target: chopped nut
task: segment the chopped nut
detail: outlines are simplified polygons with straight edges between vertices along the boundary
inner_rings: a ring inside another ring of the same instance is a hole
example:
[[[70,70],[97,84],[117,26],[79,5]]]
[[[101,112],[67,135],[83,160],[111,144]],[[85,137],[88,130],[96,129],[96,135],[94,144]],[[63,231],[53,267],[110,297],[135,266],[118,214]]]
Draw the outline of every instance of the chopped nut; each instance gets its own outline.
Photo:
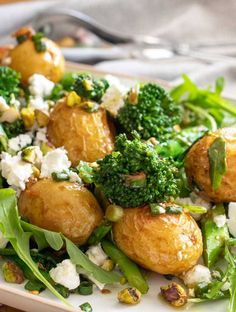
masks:
[[[37,123],[39,127],[46,127],[48,125],[49,121],[49,116],[43,112],[39,110],[36,109],[35,112],[35,116]]]
[[[138,92],[137,88],[132,88],[128,96],[128,100],[130,104],[136,105],[138,102]]]
[[[89,91],[93,89],[93,84],[92,80],[85,79],[84,81],[83,79],[83,85],[87,91]]]
[[[8,261],[4,263],[2,269],[5,281],[9,283],[14,283],[19,284],[23,283],[24,279],[24,276],[22,271],[15,263]]]
[[[141,293],[138,289],[131,287],[133,288],[129,287],[122,290],[118,293],[118,297],[119,302],[127,304],[136,304],[140,302],[141,298]]]
[[[34,109],[29,107],[27,108],[23,108],[21,111],[21,116],[25,126],[27,129],[31,128],[34,124],[35,118]]]
[[[4,121],[11,123],[12,123],[20,117],[19,110],[14,107],[9,107],[9,109],[8,109],[1,114],[0,118],[0,122],[6,122]]]
[[[107,261],[106,259],[101,267],[103,269],[107,271],[112,271],[114,267],[114,263],[111,259],[107,259]]]
[[[34,32],[33,28],[25,26],[20,28],[17,31],[12,34],[12,37],[17,38],[23,36],[24,36],[28,39],[31,39],[32,37],[35,33],[35,30]]]
[[[66,102],[67,106],[72,107],[76,105],[77,105],[81,104],[81,97],[74,91],[73,91],[68,94]]]
[[[39,178],[40,175],[40,171],[36,166],[32,166],[33,174],[33,175],[35,178]]]
[[[43,156],[44,156],[49,152],[53,150],[55,148],[48,142],[42,142],[41,147],[40,145],[41,152],[42,150]]]
[[[166,286],[161,287],[161,294],[165,300],[169,302],[172,305],[176,307],[180,307],[185,305],[187,302],[187,296],[186,292],[183,287],[178,284],[174,282]]]
[[[37,290],[33,290],[29,292],[34,295],[39,295],[39,291]]]
[[[120,283],[121,285],[125,285],[127,282],[127,280],[124,276],[120,278]]]

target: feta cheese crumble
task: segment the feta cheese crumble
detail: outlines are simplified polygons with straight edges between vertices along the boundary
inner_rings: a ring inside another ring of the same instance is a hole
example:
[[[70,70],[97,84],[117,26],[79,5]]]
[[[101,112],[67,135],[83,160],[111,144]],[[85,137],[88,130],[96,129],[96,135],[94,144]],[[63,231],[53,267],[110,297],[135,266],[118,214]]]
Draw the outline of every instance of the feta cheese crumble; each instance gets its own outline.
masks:
[[[236,236],[236,202],[230,202],[228,208],[228,218],[227,222],[230,234],[231,233],[235,238]]]
[[[8,184],[16,188],[20,188],[22,190],[26,189],[25,188],[25,184],[29,179],[33,172],[32,167],[32,165],[28,163],[23,161],[21,158],[21,152],[16,155],[17,156],[12,156],[9,154],[3,151],[2,156],[2,160],[0,164],[0,168],[2,172],[2,176],[6,179]]]
[[[81,179],[80,178],[76,172],[70,170],[68,173],[70,183],[71,182],[75,182],[82,183]]]
[[[116,115],[118,111],[124,104],[124,96],[127,90],[120,82],[116,77],[110,76],[106,76],[105,78],[107,79],[110,85],[103,96],[102,99],[101,107],[102,107],[109,111],[112,115]]]
[[[4,237],[2,232],[0,230],[0,247],[1,249],[6,248],[8,241],[9,240],[5,239],[5,237]]]
[[[101,244],[99,244],[95,246],[90,246],[88,250],[87,249],[86,254],[90,260],[94,263],[99,266],[101,266],[103,265],[105,261],[108,257],[104,252],[101,246]]]
[[[31,144],[32,140],[31,134],[21,134],[16,137],[13,138],[8,141],[8,145],[10,149],[16,152],[20,151],[22,148],[26,147],[26,146]]]
[[[31,96],[29,100],[29,107],[31,107],[31,108],[39,110],[45,113],[46,114],[48,114],[49,108],[49,106],[48,101],[44,101],[44,99],[43,98],[39,96],[33,97]]]
[[[183,280],[185,285],[193,287],[193,286],[198,285],[198,284],[203,282],[208,283],[211,281],[211,273],[209,269],[205,266],[199,264],[197,265],[196,265],[188,271],[183,275]]]
[[[69,167],[71,166],[71,162],[68,160],[67,151],[63,148],[57,148],[52,151],[47,153],[42,159],[41,172],[40,178],[49,178],[53,172],[57,172],[68,171]]]
[[[49,80],[44,76],[39,74],[33,74],[29,79],[29,89],[30,93],[36,97],[44,97],[50,95],[54,87],[54,82],[53,82]]]
[[[216,224],[218,228],[220,228],[224,226],[226,224],[227,220],[225,215],[216,215],[218,216],[214,216],[213,220],[215,224]]]
[[[37,132],[36,133],[34,143],[34,145],[40,146],[42,144],[40,143],[47,142],[48,142],[46,135],[47,129],[46,127],[42,128],[39,128]]]
[[[55,268],[51,269],[49,273],[51,278],[57,283],[66,287],[70,290],[76,289],[80,284],[80,277],[76,270],[76,265],[75,265],[70,261],[72,260],[67,259],[58,264]]]

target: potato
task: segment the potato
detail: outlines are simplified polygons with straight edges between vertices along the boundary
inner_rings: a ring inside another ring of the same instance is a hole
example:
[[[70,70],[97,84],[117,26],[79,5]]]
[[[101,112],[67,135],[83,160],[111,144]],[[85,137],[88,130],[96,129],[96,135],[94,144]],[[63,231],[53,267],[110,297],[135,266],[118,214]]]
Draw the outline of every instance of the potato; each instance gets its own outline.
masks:
[[[107,154],[111,153],[114,145],[114,136],[112,128],[108,121],[105,110],[100,108],[97,112],[90,113],[85,111],[84,109],[76,106],[70,107],[66,105],[65,101],[58,103],[51,114],[47,130],[48,137],[52,144],[57,147],[64,146],[68,153],[69,158],[75,167],[81,160],[89,162],[93,162],[103,157]]]
[[[93,231],[101,222],[103,217],[103,213],[97,201],[91,192],[84,187],[72,182],[56,182],[50,179],[44,179],[36,182],[29,183],[26,189],[21,193],[18,204],[21,216],[27,219],[31,223],[40,227],[50,230],[63,233],[67,237],[77,244],[81,245],[85,243]]]
[[[22,83],[26,85],[28,82],[29,77],[36,73],[44,75],[45,77],[54,82],[58,82],[62,78],[64,71],[65,64],[63,56],[58,46],[52,41],[46,38],[43,39],[48,49],[44,52],[37,52],[34,45],[33,40],[29,39],[18,45],[10,51],[11,62],[9,66],[15,70],[21,73]]]
[[[114,240],[122,251],[129,257],[140,265],[145,268],[161,274],[167,274],[178,275],[188,270],[196,264],[202,253],[202,237],[200,229],[193,218],[188,213],[174,214],[162,214],[155,216],[151,215],[149,206],[147,206],[139,208],[129,208],[124,210],[124,215],[118,222],[114,224],[113,230]]]
[[[215,202],[236,202],[236,182],[235,178],[236,174],[236,128],[224,128],[216,131],[205,136],[200,140],[194,144],[188,153],[186,159],[185,167],[188,178],[193,190],[199,195],[207,200]],[[208,150],[211,145],[217,136],[223,137],[226,142],[226,153],[227,171],[224,175],[221,182],[220,188],[215,192],[212,188],[210,177],[210,167],[208,155]]]

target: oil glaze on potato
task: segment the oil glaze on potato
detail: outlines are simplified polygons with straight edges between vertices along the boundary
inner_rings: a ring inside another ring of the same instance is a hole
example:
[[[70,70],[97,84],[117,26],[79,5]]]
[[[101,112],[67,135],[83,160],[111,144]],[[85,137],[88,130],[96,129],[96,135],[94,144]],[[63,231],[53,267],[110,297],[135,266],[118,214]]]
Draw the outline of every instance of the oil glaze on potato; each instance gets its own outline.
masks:
[[[19,72],[20,72],[23,84],[27,84],[29,77],[36,73],[44,75],[47,78],[52,81],[57,82],[62,78],[64,71],[64,58],[61,52],[59,47],[52,41],[46,38],[42,39],[48,48],[45,52],[37,52],[35,48],[34,44],[32,40],[27,40],[22,43],[18,45],[10,52],[10,56],[11,60],[10,67]]]
[[[56,106],[52,113],[51,113],[47,131],[48,137],[52,144],[57,147],[64,146],[68,153],[69,158],[74,166],[78,164],[80,160],[92,162],[104,157],[107,154],[111,153],[114,143],[114,137],[113,132],[107,118],[105,110],[101,109],[93,113],[86,112],[83,108],[77,107],[68,107],[65,102],[59,102]]]
[[[204,198],[211,201],[216,202],[236,202],[236,133],[236,128],[224,128],[205,136],[195,144],[193,146],[188,153],[186,158],[186,162],[185,166],[187,175],[190,183],[194,191]],[[219,190],[215,192],[212,188],[211,184],[210,175],[210,168],[208,154],[208,150],[211,145],[214,141],[217,136],[221,136],[226,142],[226,152],[227,172],[224,174]]]
[[[174,214],[161,214],[157,216],[152,216],[149,207],[143,207],[139,208],[129,208],[124,210],[124,215],[118,222],[114,224],[113,231],[115,241],[121,250],[129,257],[143,267],[162,274],[169,274],[178,275],[186,271],[196,264],[202,253],[202,238],[200,229],[193,218],[188,213]]]
[[[58,182],[48,179],[44,179],[33,183],[29,183],[26,189],[21,193],[18,205],[21,216],[25,217],[30,223],[49,230],[60,232],[76,243],[80,244],[84,244],[93,231],[100,223],[103,217],[102,211],[97,201],[91,192],[84,187],[72,182]]]

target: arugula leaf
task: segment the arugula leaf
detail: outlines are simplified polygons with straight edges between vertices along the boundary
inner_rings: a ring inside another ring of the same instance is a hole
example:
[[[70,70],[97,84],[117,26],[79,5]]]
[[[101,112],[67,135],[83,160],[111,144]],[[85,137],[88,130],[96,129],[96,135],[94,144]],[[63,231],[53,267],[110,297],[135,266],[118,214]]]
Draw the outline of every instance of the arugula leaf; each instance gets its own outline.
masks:
[[[222,179],[227,170],[226,155],[226,144],[225,140],[221,137],[217,137],[211,145],[208,150],[208,155],[210,166],[210,175],[212,187],[214,191],[218,190],[221,184]]]
[[[227,273],[230,284],[231,285],[230,290],[230,301],[228,307],[228,312],[235,312],[236,310],[236,269],[235,260],[233,256],[230,251],[229,247],[227,245],[225,248],[225,259],[227,260],[228,264],[228,271]]]
[[[100,282],[104,284],[112,284],[120,281],[120,276],[119,274],[115,272],[108,272],[102,269],[89,260],[89,258],[72,242],[63,235],[59,233],[54,232],[42,229],[34,225],[29,224],[23,221],[21,221],[23,228],[35,234],[36,233],[40,244],[42,244],[46,247],[50,247],[54,249],[54,250],[58,250],[62,248],[65,241],[66,245],[66,249],[68,254],[70,258],[73,263],[80,266],[84,269],[91,274]],[[45,244],[46,241],[46,246]]]
[[[0,189],[0,228],[5,238],[8,239],[19,257],[31,270],[37,279],[43,283],[52,293],[67,305],[71,306],[54,288],[44,277],[40,272],[37,266],[31,257],[30,252],[30,245],[29,241],[32,233],[28,232],[24,232],[19,221],[19,217],[16,202],[16,196],[15,191],[9,188],[10,189]]]
[[[23,229],[26,231],[32,232],[36,242],[38,246],[38,249],[41,250],[49,246],[53,249],[57,251],[61,249],[63,246],[63,240],[60,233],[58,233],[46,230],[38,227],[34,225],[28,223],[24,221],[20,221]]]
[[[93,275],[93,277],[103,284],[109,284],[116,283],[120,281],[120,274],[119,274],[115,272],[110,272],[106,271],[99,267],[89,260],[87,256],[71,241],[65,237],[64,238],[64,239],[66,243],[66,248],[70,258],[72,262],[73,263],[80,266]]]
[[[183,75],[183,83],[176,87],[171,91],[171,95],[174,100],[185,106],[187,102],[189,104],[193,106],[188,108],[193,111],[194,107],[196,114],[203,117],[206,121],[206,125],[211,125],[212,120],[209,119],[209,114],[217,123],[217,127],[228,126],[235,124],[236,110],[236,106],[221,97],[221,93],[224,86],[224,82],[222,78],[218,78],[216,82],[215,90],[205,89],[200,88],[185,75]],[[196,118],[195,123],[200,119]],[[198,110],[199,107],[203,110]],[[232,118],[228,118],[231,116]]]

